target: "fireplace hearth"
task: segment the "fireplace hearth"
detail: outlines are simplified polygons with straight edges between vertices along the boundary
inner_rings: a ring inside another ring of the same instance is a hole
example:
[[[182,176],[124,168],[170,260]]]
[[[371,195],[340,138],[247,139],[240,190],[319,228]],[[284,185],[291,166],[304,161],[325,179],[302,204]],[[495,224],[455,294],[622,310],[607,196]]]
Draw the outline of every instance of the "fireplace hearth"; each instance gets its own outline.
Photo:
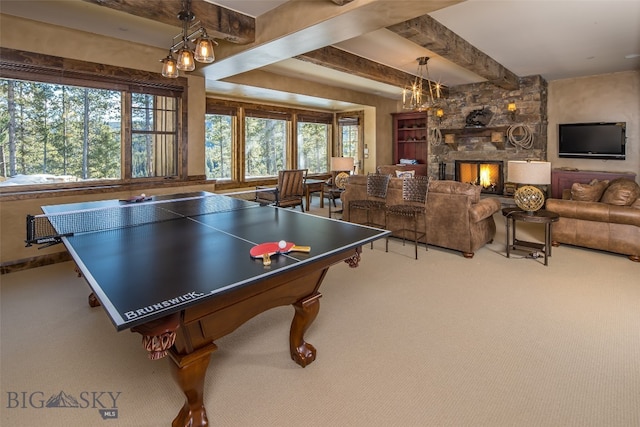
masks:
[[[503,175],[503,161],[477,160],[455,160],[455,180],[460,182],[469,183],[476,185],[480,185],[482,188],[481,192],[490,194],[503,195],[504,180]]]

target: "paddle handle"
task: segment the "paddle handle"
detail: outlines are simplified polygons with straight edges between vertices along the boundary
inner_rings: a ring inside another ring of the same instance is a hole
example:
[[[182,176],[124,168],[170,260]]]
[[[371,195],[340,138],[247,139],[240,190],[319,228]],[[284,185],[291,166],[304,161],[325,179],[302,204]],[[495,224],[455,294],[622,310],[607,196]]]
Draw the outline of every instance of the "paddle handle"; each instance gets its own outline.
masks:
[[[302,252],[309,253],[311,249],[311,247],[309,246],[299,246],[295,245],[287,252],[291,252],[293,251],[298,252]]]

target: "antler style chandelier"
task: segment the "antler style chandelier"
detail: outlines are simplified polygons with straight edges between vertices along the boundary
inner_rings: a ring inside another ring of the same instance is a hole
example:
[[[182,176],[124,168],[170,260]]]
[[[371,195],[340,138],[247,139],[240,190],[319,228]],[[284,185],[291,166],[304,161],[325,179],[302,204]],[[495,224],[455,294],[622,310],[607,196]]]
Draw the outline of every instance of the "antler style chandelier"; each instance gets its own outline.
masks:
[[[218,44],[207,35],[206,29],[202,26],[200,21],[190,24],[195,20],[195,16],[191,9],[191,0],[182,0],[182,10],[178,13],[177,17],[182,23],[182,32],[174,37],[172,46],[169,49],[169,53],[167,57],[161,60],[163,64],[162,75],[169,78],[177,78],[179,70],[191,72],[195,69],[195,61],[203,63],[211,63],[215,61],[214,50],[214,45]],[[177,53],[177,60],[172,54]]]
[[[411,84],[404,88],[402,92],[402,109],[424,111],[436,106],[437,99],[441,99],[442,89],[440,83],[432,83],[429,77],[428,64],[429,57],[420,57],[416,59],[418,63],[417,75]],[[429,87],[426,94],[423,87],[423,82],[425,79]]]

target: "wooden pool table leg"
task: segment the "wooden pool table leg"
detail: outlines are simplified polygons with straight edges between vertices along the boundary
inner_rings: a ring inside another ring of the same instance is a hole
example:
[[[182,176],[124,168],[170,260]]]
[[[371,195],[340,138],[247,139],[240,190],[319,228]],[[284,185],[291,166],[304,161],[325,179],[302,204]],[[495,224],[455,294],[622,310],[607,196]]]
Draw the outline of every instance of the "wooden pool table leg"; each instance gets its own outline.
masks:
[[[186,398],[185,403],[177,416],[172,423],[172,427],[203,427],[209,425],[205,407],[203,401],[204,385],[206,372],[210,361],[210,356],[218,347],[213,343],[210,344],[191,353],[184,355],[178,354],[171,350],[170,355],[172,360],[171,367],[172,374],[174,379],[183,392]]]
[[[317,292],[293,304],[295,310],[295,314],[291,325],[290,334],[290,350],[291,358],[299,365],[304,367],[313,362],[316,357],[316,350],[314,346],[304,341],[304,333],[315,319],[319,311],[319,303],[320,293]]]
[[[350,268],[357,268],[361,259],[361,257],[362,247],[356,247],[354,255],[344,260],[344,262],[348,264]]]

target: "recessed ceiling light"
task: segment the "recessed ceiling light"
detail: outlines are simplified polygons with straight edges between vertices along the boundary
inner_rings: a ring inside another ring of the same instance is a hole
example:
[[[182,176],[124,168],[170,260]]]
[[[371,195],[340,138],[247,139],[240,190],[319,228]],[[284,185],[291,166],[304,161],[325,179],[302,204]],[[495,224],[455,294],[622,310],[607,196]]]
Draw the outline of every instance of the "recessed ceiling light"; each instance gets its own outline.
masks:
[[[638,58],[640,57],[640,53],[633,53],[635,54],[631,54],[625,55],[625,59],[633,59]]]

